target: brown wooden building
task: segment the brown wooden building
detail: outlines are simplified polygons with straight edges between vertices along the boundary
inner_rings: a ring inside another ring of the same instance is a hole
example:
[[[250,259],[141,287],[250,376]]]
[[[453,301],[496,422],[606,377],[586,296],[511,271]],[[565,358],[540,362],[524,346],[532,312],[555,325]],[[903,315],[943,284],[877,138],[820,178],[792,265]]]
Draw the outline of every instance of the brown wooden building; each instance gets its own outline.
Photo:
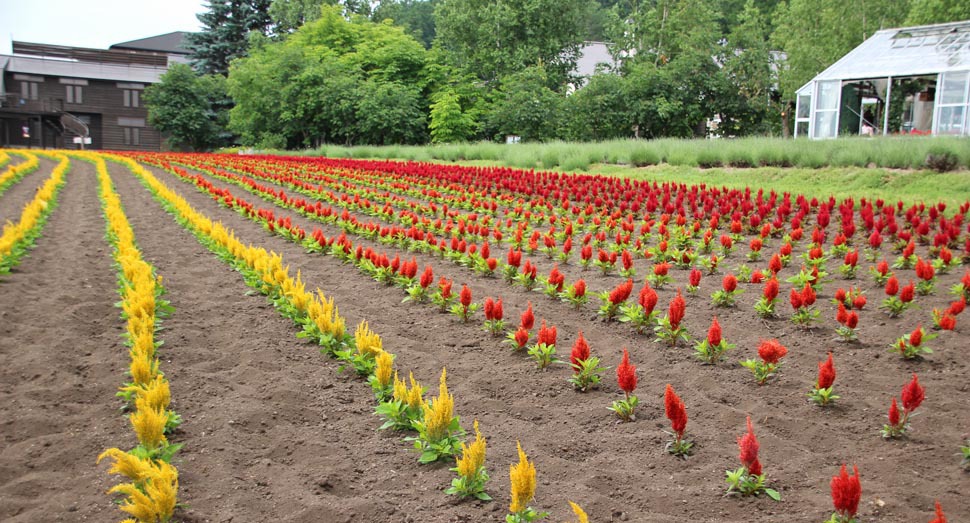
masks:
[[[147,124],[147,110],[144,105],[143,92],[148,85],[158,82],[171,63],[187,61],[187,52],[181,46],[185,33],[178,32],[115,45],[107,50],[48,45],[13,41],[12,55],[0,55],[0,143],[7,147],[78,148],[124,150],[160,150],[162,145],[160,133]],[[89,145],[79,143],[86,132],[90,141]]]

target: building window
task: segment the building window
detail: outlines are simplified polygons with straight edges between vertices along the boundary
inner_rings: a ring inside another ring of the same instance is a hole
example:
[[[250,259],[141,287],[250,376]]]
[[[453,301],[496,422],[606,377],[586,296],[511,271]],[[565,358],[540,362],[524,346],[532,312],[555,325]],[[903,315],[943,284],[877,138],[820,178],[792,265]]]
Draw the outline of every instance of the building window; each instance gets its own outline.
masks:
[[[82,104],[83,102],[82,85],[66,85],[66,102],[70,104]]]
[[[140,90],[134,89],[123,89],[123,106],[135,108],[140,107]]]
[[[135,146],[140,145],[140,129],[136,127],[123,127],[124,141],[124,145],[131,145]]]
[[[37,100],[39,97],[39,83],[35,82],[25,81],[21,81],[21,98],[27,100]]]

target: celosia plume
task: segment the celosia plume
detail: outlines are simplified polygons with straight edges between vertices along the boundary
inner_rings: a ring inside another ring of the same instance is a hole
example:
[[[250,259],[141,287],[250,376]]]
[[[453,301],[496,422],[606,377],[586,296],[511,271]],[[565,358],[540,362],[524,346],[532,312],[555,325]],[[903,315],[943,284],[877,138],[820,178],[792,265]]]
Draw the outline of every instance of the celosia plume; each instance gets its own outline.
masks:
[[[818,375],[816,384],[816,388],[821,389],[828,389],[833,385],[836,375],[832,353],[830,352],[826,361],[818,363]]]
[[[770,339],[768,340],[762,340],[758,348],[758,354],[765,363],[772,364],[777,364],[781,358],[787,354],[787,348],[780,344],[780,342],[776,339]]]
[[[681,293],[679,288],[676,295],[672,300],[669,306],[668,315],[668,319],[672,328],[677,329],[679,326],[684,317],[686,308],[686,302]]]
[[[748,474],[755,475],[761,475],[762,468],[758,458],[759,443],[753,431],[753,427],[750,416],[747,416],[747,433],[737,439],[740,451],[739,458],[741,463],[747,470]]]
[[[913,372],[912,380],[905,385],[902,390],[901,396],[903,407],[906,412],[911,412],[918,408],[925,398],[925,388],[919,384],[917,375]]]
[[[723,289],[727,292],[733,292],[737,289],[738,281],[736,277],[732,274],[729,274],[724,277],[722,281],[722,285]]]
[[[609,295],[609,300],[612,305],[619,305],[628,299],[632,293],[633,283],[633,279],[629,279],[625,282],[620,284],[611,291]]]
[[[514,514],[518,513],[526,509],[529,502],[533,499],[535,491],[535,483],[536,471],[533,463],[529,461],[519,442],[517,442],[517,446],[519,461],[515,464],[510,466],[511,500],[510,507],[510,512]]]
[[[645,314],[649,316],[654,310],[658,302],[659,298],[656,292],[650,287],[649,283],[645,283],[639,294],[638,301],[639,305],[644,309]]]
[[[938,500],[935,500],[935,518],[928,523],[947,523],[947,519]]]
[[[637,384],[636,367],[630,364],[628,351],[625,347],[623,350],[623,356],[620,364],[617,368],[617,378],[619,387],[628,395],[633,393],[635,391]]]
[[[527,331],[533,328],[535,319],[531,302],[529,302],[526,311],[523,312],[521,316],[520,326]]]
[[[572,349],[570,356],[570,361],[574,369],[574,372],[578,372],[578,368],[579,362],[587,360],[590,356],[590,348],[581,331],[580,331]]]
[[[707,337],[707,341],[711,348],[717,347],[721,344],[722,338],[722,330],[718,320],[716,316],[714,316],[710,327],[708,331]]]
[[[469,307],[472,301],[472,294],[471,290],[464,283],[461,290],[459,294],[459,301],[462,306],[466,308]]]
[[[487,444],[479,429],[479,423],[476,419],[473,424],[475,435],[475,440],[471,443],[462,443],[462,448],[461,457],[456,459],[457,463],[457,473],[461,476],[465,478],[471,479],[475,478],[478,471],[484,464]]]
[[[537,343],[549,346],[555,346],[557,339],[557,330],[555,326],[549,327],[547,328],[545,320],[542,320],[541,326],[537,335]]]
[[[908,303],[913,301],[915,294],[915,284],[911,281],[900,290],[899,299],[904,303]]]
[[[898,407],[897,401],[895,397],[893,397],[890,408],[888,412],[888,416],[889,424],[893,426],[898,426],[900,422],[900,413]]]
[[[833,504],[837,513],[844,518],[852,518],[856,515],[861,497],[862,489],[859,475],[857,467],[853,466],[854,475],[849,477],[845,463],[843,464],[838,476],[833,476],[830,485]]]
[[[899,283],[897,278],[893,275],[886,281],[885,290],[885,294],[888,296],[895,296],[899,291]]]
[[[702,272],[697,268],[693,268],[689,274],[689,284],[693,287],[697,287],[701,280],[702,276]]]
[[[665,414],[670,421],[672,429],[677,435],[678,439],[682,438],[685,430],[688,419],[685,407],[680,397],[674,391],[671,385],[667,383],[664,396]]]
[[[770,302],[776,299],[779,293],[779,281],[773,277],[766,281],[763,290],[763,296],[766,301]]]

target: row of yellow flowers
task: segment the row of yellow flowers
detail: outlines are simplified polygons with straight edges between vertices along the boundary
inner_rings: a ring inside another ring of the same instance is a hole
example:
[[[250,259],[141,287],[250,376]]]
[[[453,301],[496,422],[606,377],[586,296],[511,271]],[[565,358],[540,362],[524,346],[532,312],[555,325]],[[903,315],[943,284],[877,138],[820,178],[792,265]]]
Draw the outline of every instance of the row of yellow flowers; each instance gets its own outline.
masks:
[[[155,338],[160,318],[170,309],[163,296],[161,277],[156,275],[153,267],[144,260],[136,244],[134,234],[109,175],[103,158],[93,153],[77,153],[73,155],[94,164],[97,174],[99,195],[106,224],[106,237],[112,245],[118,278],[118,292],[121,297],[122,316],[126,321],[126,335],[130,358],[129,369],[130,379],[117,394],[125,399],[132,410],[129,419],[138,441],[138,446],[128,452],[115,447],[105,450],[97,459],[109,458],[114,462],[108,473],[123,475],[130,481],[112,487],[109,492],[127,496],[118,508],[134,517],[127,522],[166,522],[171,519],[176,505],[178,488],[178,470],[169,462],[180,445],[170,443],[165,435],[176,427],[181,419],[170,408],[171,395],[169,383],[160,370],[157,349],[160,344]]]
[[[0,150],[0,168],[6,167],[0,174],[0,195],[4,194],[12,185],[27,174],[37,169],[39,165],[39,160],[37,156],[28,152],[13,153],[24,157],[25,161],[12,165],[7,165],[11,159],[7,151]]]
[[[357,327],[352,338],[345,333],[345,320],[339,316],[336,305],[318,289],[313,293],[307,292],[299,274],[292,278],[281,256],[258,247],[246,246],[219,222],[214,222],[194,209],[182,198],[132,159],[111,156],[111,159],[127,166],[171,213],[213,251],[240,270],[249,284],[270,298],[280,313],[304,327],[300,336],[318,342],[326,353],[339,359],[348,367],[369,381],[379,403],[378,411],[387,421],[383,428],[416,430],[418,436],[407,438],[420,453],[419,462],[425,463],[454,458],[458,475],[448,492],[490,499],[484,492],[484,484],[488,479],[484,466],[486,443],[476,420],[474,426],[476,438],[470,443],[463,442],[465,434],[454,411],[454,398],[448,390],[446,369],[442,369],[437,397],[424,400],[424,387],[409,373],[410,387],[394,368],[394,355],[384,350],[381,338],[363,320]],[[519,463],[510,467],[511,491],[509,522],[527,522],[547,516],[527,506],[535,494],[535,469],[519,445]],[[580,523],[587,523],[588,517],[578,505],[570,503]]]
[[[51,175],[37,191],[33,199],[26,204],[17,223],[7,221],[0,235],[0,275],[8,272],[16,265],[38,237],[42,228],[55,205],[57,196],[64,183],[66,174],[70,167],[70,161],[66,156],[59,154],[52,154],[52,158],[59,160]]]

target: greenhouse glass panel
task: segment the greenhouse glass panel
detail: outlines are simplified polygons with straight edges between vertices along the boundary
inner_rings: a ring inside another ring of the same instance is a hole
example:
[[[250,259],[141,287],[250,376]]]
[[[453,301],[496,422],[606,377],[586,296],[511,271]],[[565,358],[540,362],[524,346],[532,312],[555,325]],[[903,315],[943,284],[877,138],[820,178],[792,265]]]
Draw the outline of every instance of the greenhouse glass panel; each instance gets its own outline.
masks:
[[[811,95],[799,95],[797,102],[798,110],[797,108],[796,118],[801,119],[809,119],[811,110]]]
[[[818,96],[816,109],[820,111],[825,110],[837,110],[840,93],[841,81],[825,81],[823,82],[818,82]]]
[[[941,99],[941,104],[963,104],[967,103],[966,96],[967,91],[966,86],[970,73],[966,72],[947,72],[943,74],[943,83]]]
[[[965,106],[942,107],[939,114],[938,134],[959,135],[965,133],[964,129],[965,119]]]
[[[816,113],[814,127],[814,138],[834,138],[837,134],[837,112],[833,111],[820,111]]]

